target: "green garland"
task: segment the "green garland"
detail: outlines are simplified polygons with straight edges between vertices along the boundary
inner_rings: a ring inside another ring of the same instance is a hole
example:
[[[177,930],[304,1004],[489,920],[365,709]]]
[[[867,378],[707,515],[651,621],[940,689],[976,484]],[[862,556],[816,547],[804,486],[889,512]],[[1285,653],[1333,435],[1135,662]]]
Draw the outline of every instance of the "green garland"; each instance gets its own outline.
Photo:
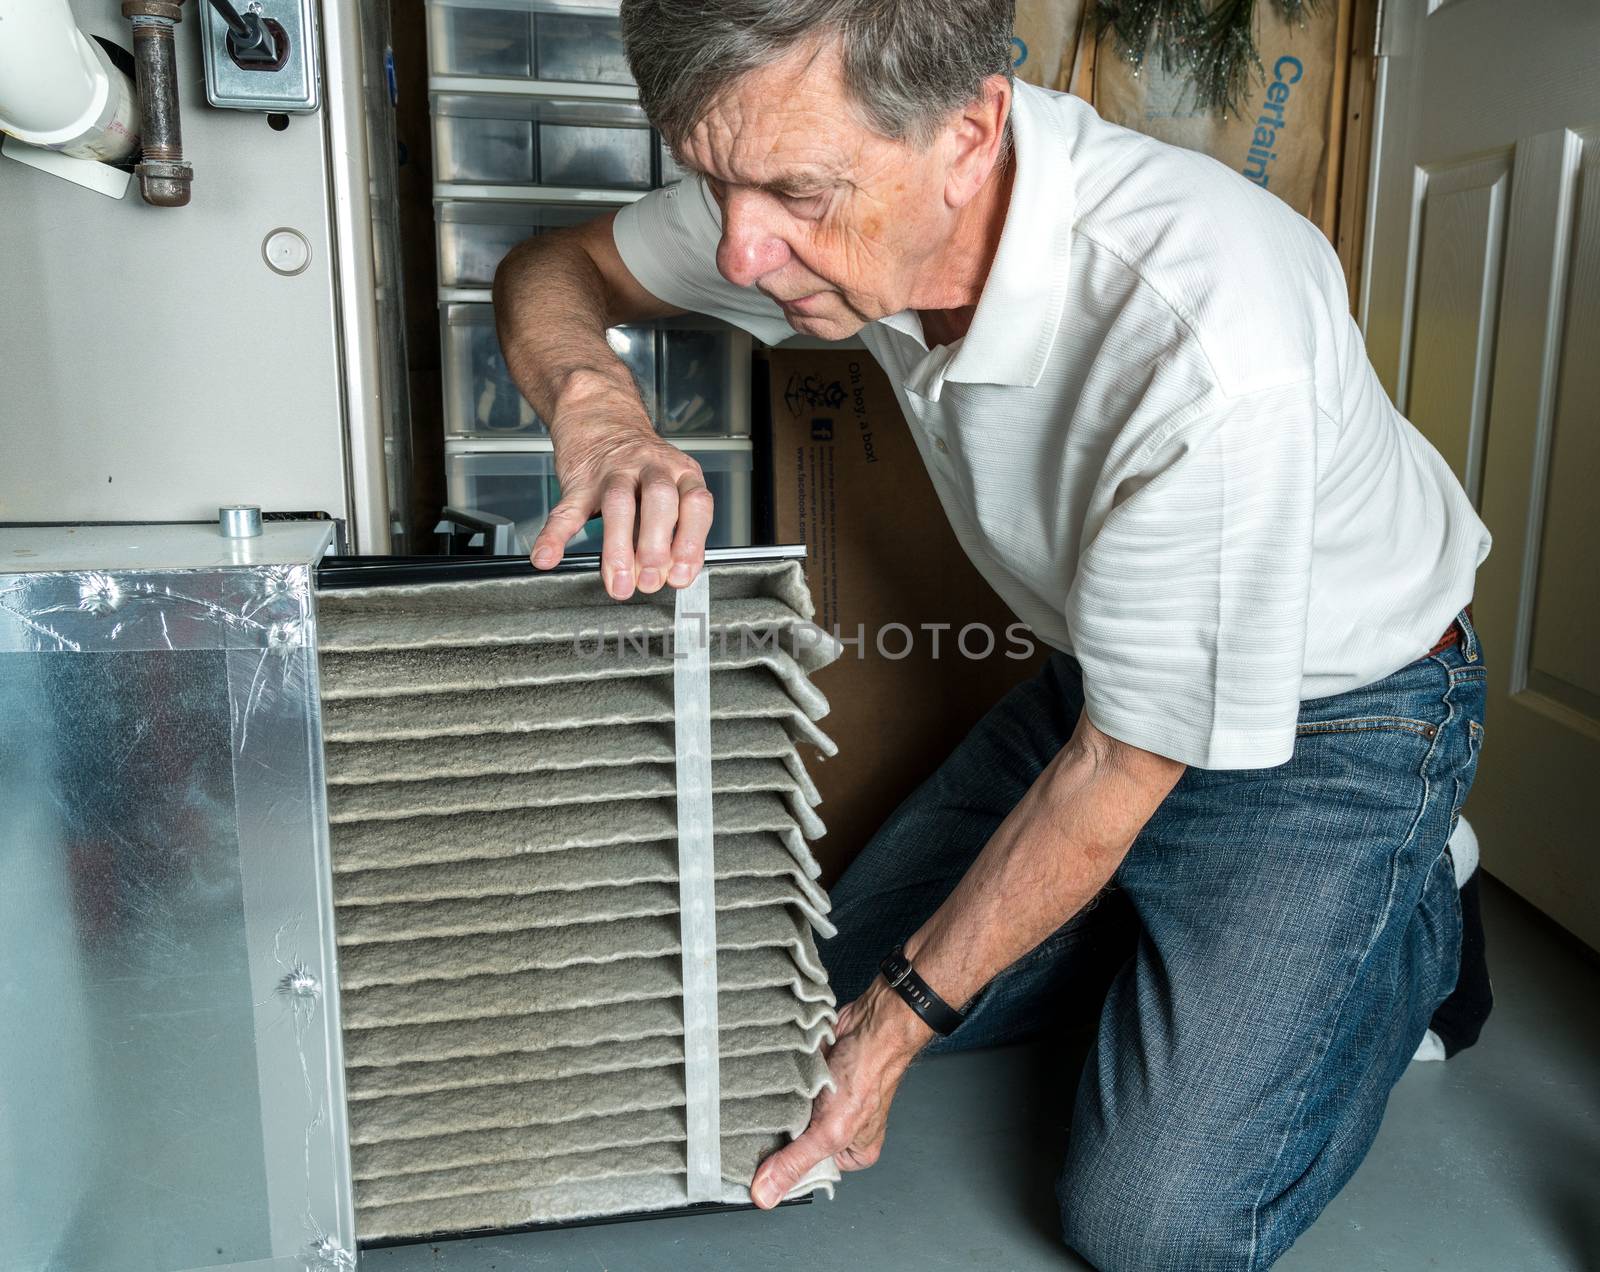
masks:
[[[1257,0],[1157,0],[1097,0],[1096,17],[1099,30],[1112,29],[1121,53],[1137,74],[1154,51],[1164,71],[1186,73],[1194,82],[1197,102],[1203,109],[1236,114],[1251,76],[1261,77],[1262,67],[1252,32]],[[1320,0],[1266,0],[1288,20],[1303,24],[1307,15],[1316,12]]]

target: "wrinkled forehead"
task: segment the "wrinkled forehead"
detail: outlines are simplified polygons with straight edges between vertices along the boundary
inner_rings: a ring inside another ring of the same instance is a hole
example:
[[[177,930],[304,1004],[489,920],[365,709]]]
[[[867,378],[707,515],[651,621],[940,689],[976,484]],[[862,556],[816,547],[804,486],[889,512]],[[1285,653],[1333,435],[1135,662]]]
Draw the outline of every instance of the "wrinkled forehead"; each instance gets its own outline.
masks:
[[[865,126],[845,90],[839,73],[837,55],[824,47],[795,50],[776,63],[744,74],[729,86],[674,149],[682,165],[724,183],[770,188],[782,193],[789,187],[810,189],[848,179],[871,141],[892,145]]]

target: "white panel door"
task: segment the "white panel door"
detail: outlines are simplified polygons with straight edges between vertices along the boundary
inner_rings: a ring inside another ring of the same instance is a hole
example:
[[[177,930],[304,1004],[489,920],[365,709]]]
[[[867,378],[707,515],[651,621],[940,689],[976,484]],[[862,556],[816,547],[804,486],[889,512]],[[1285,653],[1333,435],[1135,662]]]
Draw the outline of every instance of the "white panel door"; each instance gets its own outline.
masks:
[[[1485,643],[1490,679],[1485,745],[1470,809],[1490,871],[1592,945],[1600,948],[1600,612],[1600,128],[1600,5],[1593,0],[1387,0],[1381,39],[1373,179],[1361,316],[1371,358],[1391,396],[1455,467],[1494,535],[1494,550],[1479,575],[1473,616]]]

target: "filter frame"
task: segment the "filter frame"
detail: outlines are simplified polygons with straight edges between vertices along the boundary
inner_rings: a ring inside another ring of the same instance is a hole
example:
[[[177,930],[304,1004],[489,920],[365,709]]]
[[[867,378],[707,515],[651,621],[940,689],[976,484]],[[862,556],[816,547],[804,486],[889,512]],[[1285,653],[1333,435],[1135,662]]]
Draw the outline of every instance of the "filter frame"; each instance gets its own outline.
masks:
[[[318,590],[420,585],[573,573],[594,573],[600,569],[601,554],[570,554],[552,569],[537,569],[526,555],[426,556],[325,555],[317,565],[315,584]],[[709,549],[704,554],[707,565],[757,563],[806,559],[805,544],[767,546]]]

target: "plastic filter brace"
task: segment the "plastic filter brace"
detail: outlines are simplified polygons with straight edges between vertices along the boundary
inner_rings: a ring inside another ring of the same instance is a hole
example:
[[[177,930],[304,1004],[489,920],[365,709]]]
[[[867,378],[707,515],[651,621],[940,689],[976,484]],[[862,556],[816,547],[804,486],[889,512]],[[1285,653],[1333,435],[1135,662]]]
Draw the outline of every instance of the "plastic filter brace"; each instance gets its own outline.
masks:
[[[710,722],[710,627],[708,574],[703,568],[693,583],[677,592],[673,651],[676,662],[674,680],[679,879],[683,994],[687,1145],[687,1188],[690,1202],[713,1201],[721,1197],[719,1034],[717,1002],[717,955]]]

